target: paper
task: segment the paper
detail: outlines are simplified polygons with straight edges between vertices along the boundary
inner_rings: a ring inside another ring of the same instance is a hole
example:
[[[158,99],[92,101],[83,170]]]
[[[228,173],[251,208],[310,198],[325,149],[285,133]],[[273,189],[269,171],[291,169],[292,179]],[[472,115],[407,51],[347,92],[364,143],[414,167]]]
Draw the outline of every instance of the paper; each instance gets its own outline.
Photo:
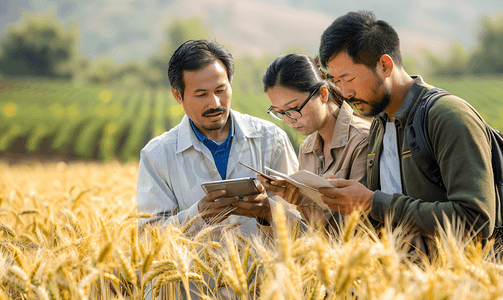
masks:
[[[333,188],[334,186],[330,184],[327,180],[311,172],[304,170],[302,170],[291,175],[290,176],[269,168],[265,165],[264,169],[273,175],[275,175],[282,178],[286,181],[300,189],[305,195],[317,203],[320,207],[324,209],[328,209],[328,206],[323,202],[322,197],[323,196],[318,190],[318,188],[325,187],[329,187]]]
[[[247,165],[240,162],[238,162],[242,165],[255,172],[259,174],[263,177],[271,181],[272,181],[276,180],[274,178],[262,173],[262,172],[259,171]]]

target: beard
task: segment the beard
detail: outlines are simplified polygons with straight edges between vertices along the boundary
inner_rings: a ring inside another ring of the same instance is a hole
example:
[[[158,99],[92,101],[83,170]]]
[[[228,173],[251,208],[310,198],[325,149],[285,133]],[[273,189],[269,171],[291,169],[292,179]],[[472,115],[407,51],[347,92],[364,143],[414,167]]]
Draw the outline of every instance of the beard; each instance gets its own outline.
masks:
[[[385,87],[384,88],[384,92],[380,100],[372,104],[369,104],[370,108],[370,111],[363,116],[367,116],[374,117],[376,116],[383,112],[385,108],[389,105],[391,96],[391,92],[389,88]]]
[[[229,115],[227,115],[227,117],[220,121],[217,121],[209,125],[201,125],[201,127],[205,130],[210,131],[219,130],[223,128],[226,124],[228,120]],[[228,110],[224,107],[220,107],[216,109],[210,109],[203,112],[202,116],[205,117],[209,114],[213,114],[215,113],[222,112],[224,116]]]
[[[378,77],[376,77],[376,80],[372,89],[372,93],[375,95],[379,94],[378,88],[382,86],[383,90],[382,95],[380,99],[371,103],[362,99],[352,98],[348,101],[353,102],[359,102],[368,105],[370,108],[368,112],[361,111],[361,115],[369,117],[374,117],[380,114],[389,105],[391,96],[391,92],[389,88],[383,84],[383,81]]]
[[[226,121],[228,120],[224,120],[224,121],[220,123],[216,123],[209,125],[211,126],[202,125],[203,129],[207,130],[208,131],[220,130],[221,129],[226,125]]]

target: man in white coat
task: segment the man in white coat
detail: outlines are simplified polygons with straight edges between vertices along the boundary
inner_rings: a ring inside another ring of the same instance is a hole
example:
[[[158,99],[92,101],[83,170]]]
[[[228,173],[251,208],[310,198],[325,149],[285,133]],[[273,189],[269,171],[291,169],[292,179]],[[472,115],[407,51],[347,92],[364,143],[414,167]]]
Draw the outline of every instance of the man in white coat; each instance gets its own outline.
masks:
[[[186,114],[180,123],[169,131],[153,139],[142,149],[138,175],[137,189],[138,213],[146,212],[154,216],[149,219],[141,219],[138,224],[166,225],[170,223],[181,223],[202,213],[206,217],[198,222],[225,223],[241,223],[238,230],[243,233],[254,233],[262,226],[269,226],[271,222],[271,206],[274,201],[269,198],[263,186],[258,182],[260,193],[242,198],[226,197],[225,193],[217,191],[206,194],[201,187],[202,182],[245,177],[257,177],[254,172],[242,166],[239,161],[263,172],[265,166],[289,175],[298,170],[298,163],[294,150],[285,132],[275,125],[267,121],[231,110],[232,88],[231,84],[234,72],[234,66],[232,56],[225,48],[213,41],[201,40],[186,42],[178,48],[170,59],[168,74],[172,92],[177,102],[183,105]]]

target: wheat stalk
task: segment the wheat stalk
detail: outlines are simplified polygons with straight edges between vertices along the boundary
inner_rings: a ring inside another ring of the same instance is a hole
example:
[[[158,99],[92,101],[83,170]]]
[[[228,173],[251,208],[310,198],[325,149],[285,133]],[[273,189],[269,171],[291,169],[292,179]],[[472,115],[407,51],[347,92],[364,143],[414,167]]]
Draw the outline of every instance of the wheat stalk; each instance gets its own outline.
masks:
[[[43,165],[19,167],[0,164],[0,199],[4,200],[0,208],[0,279],[0,299],[104,299],[113,298],[112,291],[127,292],[127,299],[138,300],[147,297],[143,292],[150,281],[154,295],[165,289],[170,300],[176,298],[175,292],[184,289],[187,295],[197,294],[201,299],[218,299],[220,290],[234,291],[238,298],[263,299],[423,299],[444,297],[454,299],[499,299],[503,293],[503,269],[497,248],[492,239],[481,242],[472,235],[462,236],[467,230],[458,223],[445,226],[431,245],[431,257],[410,246],[414,235],[405,225],[386,222],[379,233],[356,213],[347,217],[343,226],[335,236],[314,229],[296,233],[282,216],[272,215],[277,235],[275,240],[263,239],[263,235],[241,235],[234,230],[240,223],[205,227],[195,231],[195,223],[181,226],[146,226],[138,237],[136,220],[149,214],[131,214],[135,203],[136,165],[73,163],[65,165],[64,173],[55,165]],[[93,190],[75,201],[66,201],[86,189]],[[143,271],[139,283],[136,272]],[[115,298],[124,298],[118,293]]]

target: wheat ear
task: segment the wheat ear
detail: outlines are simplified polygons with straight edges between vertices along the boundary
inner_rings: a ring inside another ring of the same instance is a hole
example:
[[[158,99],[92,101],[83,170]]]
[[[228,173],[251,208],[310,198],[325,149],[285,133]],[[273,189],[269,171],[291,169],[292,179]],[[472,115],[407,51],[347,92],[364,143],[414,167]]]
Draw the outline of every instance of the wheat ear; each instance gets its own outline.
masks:
[[[349,216],[348,220],[346,222],[345,227],[344,225],[343,242],[345,243],[349,242],[349,241],[354,235],[360,216],[360,212],[358,211],[353,211]]]
[[[241,263],[239,256],[232,238],[227,238],[232,264],[234,267],[237,277],[239,285],[239,294],[243,296],[247,294],[248,290],[246,279],[246,276],[243,265]]]
[[[22,252],[18,247],[11,243],[8,243],[7,246],[11,251],[12,252],[14,261],[15,261],[22,270],[26,269],[26,260]]]
[[[185,225],[181,228],[181,232],[184,234],[190,229],[193,224],[200,216],[199,215],[194,217],[184,224]]]
[[[282,204],[279,202],[277,202],[275,212],[276,222],[279,240],[279,243],[281,247],[282,253],[282,259],[286,261],[291,257],[291,245],[290,240],[288,236],[288,231],[285,211]]]
[[[21,291],[25,293],[27,292],[27,287],[30,285],[28,276],[22,269],[17,266],[11,266],[7,271],[7,273],[3,276],[3,280],[6,282],[12,287]]]
[[[102,249],[100,251],[98,256],[97,263],[104,263],[107,259],[109,255],[112,251],[113,246],[111,242],[108,242],[108,243],[104,245]]]
[[[92,282],[96,281],[100,276],[100,272],[101,273],[99,269],[94,269],[94,270],[83,278],[82,279],[78,284],[78,289],[79,293],[81,296],[86,294]]]
[[[246,282],[250,282],[250,281],[252,277],[256,272],[260,264],[261,263],[257,260],[255,261],[254,261],[252,265],[248,271],[246,278]]]
[[[138,262],[138,254],[139,250],[138,245],[138,234],[137,229],[135,226],[131,226],[130,233],[131,253],[131,262],[133,266],[136,266]]]
[[[165,260],[167,261],[157,262],[152,264],[150,270],[143,276],[142,280],[142,284],[146,284],[145,283],[150,281],[155,277],[165,272],[174,270],[175,268],[174,263],[169,260]]]
[[[130,262],[125,256],[123,252],[119,249],[117,249],[116,252],[117,258],[123,274],[127,281],[135,285],[136,287],[136,275],[134,271],[134,269]]]
[[[150,267],[152,263],[153,259],[153,253],[149,252],[144,258],[142,264],[141,271],[142,269],[142,274],[146,274]]]
[[[202,230],[194,237],[193,241],[197,243],[202,242],[200,241],[206,237],[206,236],[217,228],[219,228],[216,226],[210,226]]]
[[[200,270],[209,275],[213,277],[214,277],[214,273],[212,269],[204,262],[198,257],[194,255],[192,259],[194,259],[193,260],[197,267],[198,266]]]

